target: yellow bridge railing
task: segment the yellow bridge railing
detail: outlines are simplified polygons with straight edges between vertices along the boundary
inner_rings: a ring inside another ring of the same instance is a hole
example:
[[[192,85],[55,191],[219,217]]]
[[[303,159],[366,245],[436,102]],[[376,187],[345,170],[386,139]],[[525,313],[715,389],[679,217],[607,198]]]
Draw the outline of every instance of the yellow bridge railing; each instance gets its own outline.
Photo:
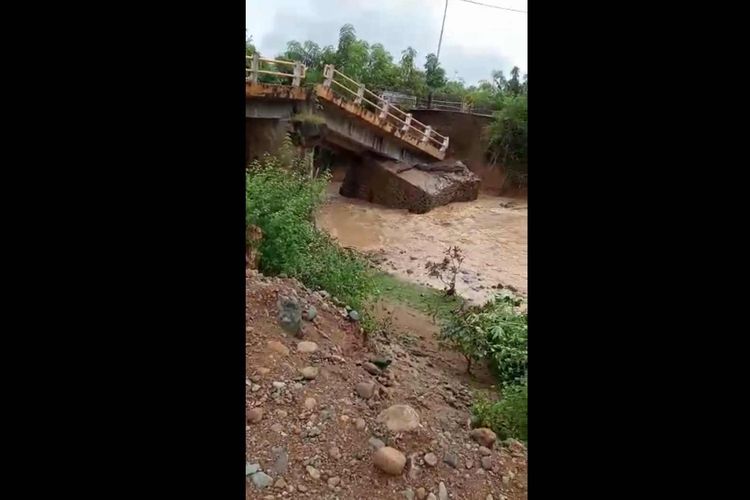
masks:
[[[299,62],[287,61],[261,57],[257,53],[251,56],[246,56],[246,82],[257,83],[259,75],[269,75],[291,79],[291,85],[298,88],[306,75],[306,66]],[[278,71],[287,68],[291,68],[291,72]]]
[[[416,136],[420,143],[428,143],[437,148],[442,154],[447,150],[449,143],[449,138],[440,134],[427,125],[413,118],[411,114],[404,111],[387,100],[369,90],[362,84],[336,70],[334,66],[329,64],[325,66],[323,75],[324,79],[323,86],[330,89],[335,86],[339,93],[350,99],[356,104],[363,105],[368,104],[379,113],[379,120],[391,122],[404,134]],[[356,90],[349,88],[353,85]]]

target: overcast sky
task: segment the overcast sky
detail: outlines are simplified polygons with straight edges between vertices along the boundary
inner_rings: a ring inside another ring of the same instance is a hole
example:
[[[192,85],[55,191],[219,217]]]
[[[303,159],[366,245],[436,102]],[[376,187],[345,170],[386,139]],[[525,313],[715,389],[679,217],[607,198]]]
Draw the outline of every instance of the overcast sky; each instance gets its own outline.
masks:
[[[372,43],[382,43],[398,62],[404,48],[411,46],[418,51],[418,63],[421,68],[429,52],[436,52],[445,5],[444,0],[246,0],[246,28],[259,52],[267,56],[274,56],[284,50],[287,41],[294,39],[303,42],[309,39],[321,45],[337,45],[339,28],[346,23],[354,24],[358,37]],[[492,69],[501,69],[507,74],[514,65],[521,69],[521,74],[527,73],[527,30],[528,14],[506,11],[477,5],[458,0],[449,0],[440,58],[440,62],[450,79],[461,77],[469,84],[474,84],[483,79],[489,79]],[[484,3],[527,11],[527,0],[476,0]]]

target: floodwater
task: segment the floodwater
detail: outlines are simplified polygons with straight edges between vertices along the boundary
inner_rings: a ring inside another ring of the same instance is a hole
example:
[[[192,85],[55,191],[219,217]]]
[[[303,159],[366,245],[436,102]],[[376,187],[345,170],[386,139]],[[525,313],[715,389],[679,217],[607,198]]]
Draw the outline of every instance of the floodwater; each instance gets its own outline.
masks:
[[[412,214],[405,210],[388,208],[357,199],[345,198],[337,193],[341,182],[332,182],[328,188],[328,199],[316,216],[316,224],[337,239],[342,246],[351,247],[364,252],[379,252],[386,259],[378,265],[385,271],[410,281],[442,288],[442,283],[436,278],[429,277],[425,268],[426,261],[442,261],[444,251],[453,244],[460,247],[465,258],[457,279],[456,289],[461,296],[478,303],[486,301],[496,290],[490,287],[498,285],[511,286],[523,295],[527,295],[527,201],[481,194],[476,201],[454,203],[436,208],[425,214]]]

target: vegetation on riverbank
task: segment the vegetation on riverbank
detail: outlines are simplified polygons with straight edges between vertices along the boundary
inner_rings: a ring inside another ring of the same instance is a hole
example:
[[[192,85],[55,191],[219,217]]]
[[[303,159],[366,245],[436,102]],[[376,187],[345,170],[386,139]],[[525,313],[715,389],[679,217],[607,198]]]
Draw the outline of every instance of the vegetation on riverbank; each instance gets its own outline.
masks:
[[[258,248],[260,270],[271,275],[283,273],[298,279],[310,288],[326,290],[338,299],[353,308],[361,311],[368,299],[374,292],[373,272],[363,258],[338,246],[328,235],[314,227],[313,212],[324,200],[325,187],[328,180],[327,173],[313,179],[307,174],[303,159],[293,157],[287,164],[282,159],[290,157],[291,151],[282,151],[276,156],[267,155],[249,166],[246,176],[246,224],[259,227],[264,234]]]

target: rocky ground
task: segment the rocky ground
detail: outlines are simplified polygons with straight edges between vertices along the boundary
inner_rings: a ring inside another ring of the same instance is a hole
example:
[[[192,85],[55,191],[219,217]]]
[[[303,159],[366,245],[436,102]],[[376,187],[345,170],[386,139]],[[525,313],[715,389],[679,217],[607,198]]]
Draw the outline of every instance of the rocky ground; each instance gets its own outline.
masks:
[[[324,292],[310,292],[295,280],[265,277],[248,269],[246,288],[246,408],[247,498],[372,499],[519,499],[527,497],[526,448],[519,442],[495,443],[492,432],[470,429],[471,386],[482,382],[462,377],[455,364],[462,358],[454,353],[441,352],[436,346],[427,317],[381,308],[380,313],[391,316],[392,331],[397,331],[399,322],[408,326],[414,335],[387,335],[367,339],[345,309],[335,306]]]

